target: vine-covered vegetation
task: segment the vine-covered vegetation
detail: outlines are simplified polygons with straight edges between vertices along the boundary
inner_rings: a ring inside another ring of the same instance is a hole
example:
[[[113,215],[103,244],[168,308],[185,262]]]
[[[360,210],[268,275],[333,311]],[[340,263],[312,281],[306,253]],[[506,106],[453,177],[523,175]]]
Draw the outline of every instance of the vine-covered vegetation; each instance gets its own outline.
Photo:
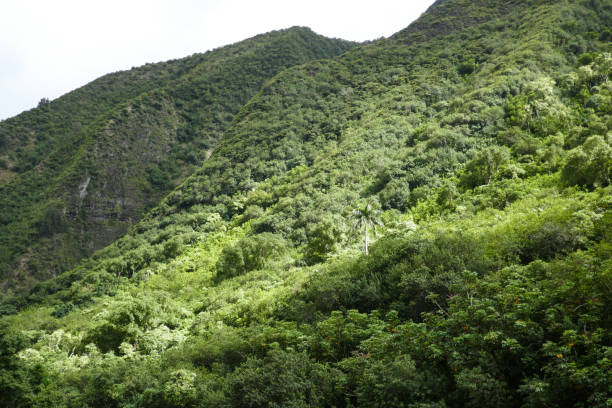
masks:
[[[612,4],[607,1],[440,0],[414,24],[390,38],[359,46],[337,57],[288,68],[266,82],[229,123],[210,158],[124,235],[74,268],[0,304],[0,400],[10,407],[543,407],[606,407],[612,403],[612,186],[612,33]],[[51,232],[62,221],[51,214],[40,228]]]

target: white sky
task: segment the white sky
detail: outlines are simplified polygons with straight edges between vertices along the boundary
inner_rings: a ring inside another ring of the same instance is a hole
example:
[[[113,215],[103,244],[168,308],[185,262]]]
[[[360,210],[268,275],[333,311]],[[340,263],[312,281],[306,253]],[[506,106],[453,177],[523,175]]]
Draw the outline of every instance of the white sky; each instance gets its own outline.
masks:
[[[107,73],[142,65],[148,62],[157,62],[182,57],[239,41],[261,33],[297,25],[307,26],[322,35],[360,41],[389,36],[407,26],[428,8],[432,0],[229,0],[0,0],[0,119],[5,119],[35,106],[42,97],[54,99]]]

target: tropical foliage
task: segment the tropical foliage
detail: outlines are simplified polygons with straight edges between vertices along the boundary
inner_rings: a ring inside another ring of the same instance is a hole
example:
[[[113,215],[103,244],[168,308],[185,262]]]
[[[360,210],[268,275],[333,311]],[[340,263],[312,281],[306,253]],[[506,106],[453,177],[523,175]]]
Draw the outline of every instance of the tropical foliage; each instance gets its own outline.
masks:
[[[339,56],[288,68],[266,82],[233,118],[209,159],[120,238],[63,274],[38,284],[26,293],[7,297],[0,307],[0,399],[7,407],[543,407],[608,407],[612,402],[612,185],[612,53],[612,4],[606,1],[495,1],[441,0],[412,25],[392,37],[358,46]],[[60,204],[54,203],[39,225],[46,234],[62,226]],[[368,231],[355,232],[355,215],[363,227],[380,223],[377,239],[363,251]]]
[[[0,123],[0,158],[4,159],[4,170],[0,169],[0,281],[5,289],[20,291],[74,267],[78,260],[107,245],[123,234],[152,207],[208,158],[234,117],[264,83],[283,69],[312,60],[334,56],[352,47],[354,43],[322,37],[306,28],[296,28],[265,34],[202,54],[107,75],[54,101],[42,103],[37,108]]]

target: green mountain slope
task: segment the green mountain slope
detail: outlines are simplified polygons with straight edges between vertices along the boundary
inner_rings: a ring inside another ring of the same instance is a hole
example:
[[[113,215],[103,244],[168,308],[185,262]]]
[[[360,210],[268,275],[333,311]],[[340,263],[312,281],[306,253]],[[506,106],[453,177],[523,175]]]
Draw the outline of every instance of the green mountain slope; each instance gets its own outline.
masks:
[[[0,394],[7,406],[238,407],[318,406],[325,407],[465,407],[608,406],[611,400],[612,260],[611,212],[612,146],[612,3],[605,1],[488,1],[438,0],[417,22],[390,38],[355,48],[339,56],[290,68],[270,79],[237,113],[208,160],[122,237],[72,269],[1,305]],[[368,255],[363,253],[364,231],[356,224],[378,228]]]
[[[351,47],[352,43],[324,38],[305,28],[293,28],[256,37],[240,43],[180,60],[151,65],[107,76],[52,102],[0,123],[0,145],[7,156],[17,160],[7,182],[0,187],[0,272],[5,288],[24,286],[54,276],[73,266],[80,258],[106,245],[126,231],[128,227],[208,157],[236,112],[254,95],[265,81],[284,68],[311,60],[333,56]]]

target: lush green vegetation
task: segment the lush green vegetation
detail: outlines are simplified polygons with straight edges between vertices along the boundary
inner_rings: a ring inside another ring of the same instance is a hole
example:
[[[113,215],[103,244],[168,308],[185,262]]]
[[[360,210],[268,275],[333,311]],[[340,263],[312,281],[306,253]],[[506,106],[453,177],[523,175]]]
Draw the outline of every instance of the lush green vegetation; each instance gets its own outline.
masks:
[[[154,64],[106,76],[55,101],[42,103],[39,107],[0,124],[0,153],[12,164],[4,175],[11,179],[0,186],[0,280],[5,288],[28,288],[38,281],[47,279],[75,266],[78,260],[105,246],[121,235],[149,209],[206,160],[224,134],[233,117],[266,81],[285,68],[311,60],[334,56],[352,47],[353,43],[322,37],[305,28],[297,28],[267,34],[209,52],[166,63]]]
[[[612,3],[604,1],[488,1],[447,0],[437,2],[420,20],[391,38],[357,47],[337,57],[288,68],[269,81],[238,111],[209,159],[122,237],[68,271],[0,304],[0,398],[8,407],[358,407],[606,407],[612,403],[612,82],[611,36]],[[42,232],[64,228],[56,208],[51,206],[40,226]]]

